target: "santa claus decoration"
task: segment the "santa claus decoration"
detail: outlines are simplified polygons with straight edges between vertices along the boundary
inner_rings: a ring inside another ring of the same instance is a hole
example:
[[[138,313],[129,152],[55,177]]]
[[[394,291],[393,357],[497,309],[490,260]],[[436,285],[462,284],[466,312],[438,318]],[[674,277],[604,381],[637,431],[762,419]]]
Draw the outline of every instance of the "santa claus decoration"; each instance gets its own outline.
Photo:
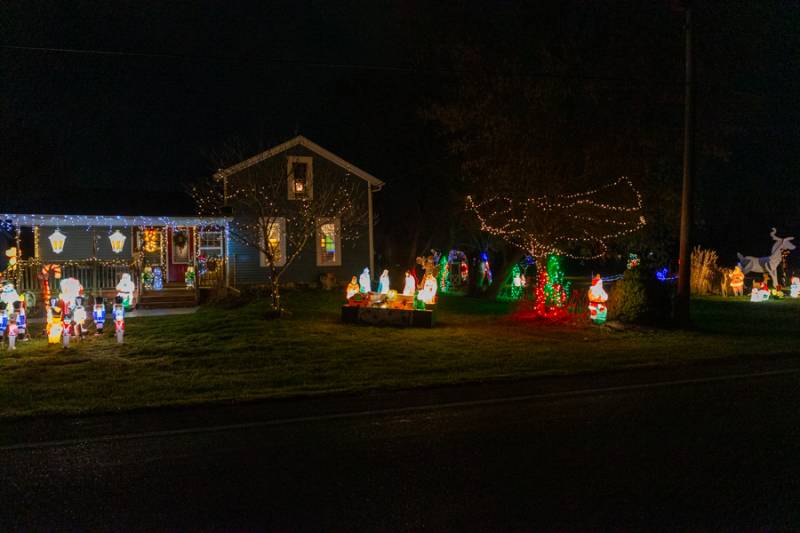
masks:
[[[605,303],[608,299],[608,295],[604,289],[602,279],[598,274],[593,278],[591,287],[588,292],[590,319],[596,324],[602,324],[606,321],[607,313],[607,308]]]

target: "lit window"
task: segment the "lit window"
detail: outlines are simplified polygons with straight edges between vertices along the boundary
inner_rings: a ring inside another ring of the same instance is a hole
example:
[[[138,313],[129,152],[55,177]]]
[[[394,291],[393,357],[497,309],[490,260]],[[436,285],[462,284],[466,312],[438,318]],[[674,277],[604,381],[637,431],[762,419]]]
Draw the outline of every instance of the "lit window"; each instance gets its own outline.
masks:
[[[198,246],[199,254],[208,258],[215,257],[222,257],[223,253],[222,231],[216,230],[207,231],[205,230],[201,230],[198,235],[199,247]]]
[[[320,219],[317,228],[317,266],[337,266],[341,265],[341,235],[340,222],[338,218],[328,218],[324,219]]]
[[[266,235],[266,240],[264,249],[269,249],[272,253],[274,258],[275,266],[284,266],[286,259],[286,239],[285,218],[274,218],[271,222],[266,219],[262,221],[262,227]],[[264,250],[260,250],[260,266],[269,268],[270,264]]]
[[[288,197],[290,200],[301,199],[311,199],[313,194],[313,161],[312,157],[306,156],[288,156],[287,160],[288,190]]]

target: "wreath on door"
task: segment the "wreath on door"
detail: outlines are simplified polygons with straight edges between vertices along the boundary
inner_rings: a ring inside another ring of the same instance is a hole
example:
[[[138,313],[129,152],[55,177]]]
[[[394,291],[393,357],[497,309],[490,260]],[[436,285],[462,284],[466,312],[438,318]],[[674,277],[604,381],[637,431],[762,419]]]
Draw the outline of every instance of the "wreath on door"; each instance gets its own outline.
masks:
[[[186,233],[182,231],[173,233],[173,242],[177,248],[181,248],[185,247],[187,243],[188,239]]]

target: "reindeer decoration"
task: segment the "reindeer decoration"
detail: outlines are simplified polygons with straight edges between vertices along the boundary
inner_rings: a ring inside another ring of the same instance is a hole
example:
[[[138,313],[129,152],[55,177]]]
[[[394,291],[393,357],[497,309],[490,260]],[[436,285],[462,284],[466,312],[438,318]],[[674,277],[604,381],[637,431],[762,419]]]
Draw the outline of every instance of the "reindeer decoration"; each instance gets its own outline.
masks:
[[[772,252],[770,256],[763,257],[743,256],[737,252],[737,255],[742,266],[742,271],[746,274],[752,272],[768,274],[772,280],[774,288],[778,286],[777,269],[782,260],[782,254],[784,250],[790,251],[796,248],[792,241],[795,237],[787,237],[783,238],[776,236],[776,228],[772,228],[770,235],[775,242],[772,248]]]

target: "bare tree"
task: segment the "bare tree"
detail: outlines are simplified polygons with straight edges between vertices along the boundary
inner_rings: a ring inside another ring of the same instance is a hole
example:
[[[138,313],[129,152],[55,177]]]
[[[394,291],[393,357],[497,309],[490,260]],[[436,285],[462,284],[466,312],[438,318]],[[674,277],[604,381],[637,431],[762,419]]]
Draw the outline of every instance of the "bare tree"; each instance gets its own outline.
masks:
[[[356,239],[366,226],[367,216],[365,207],[366,187],[359,179],[330,163],[314,165],[313,181],[305,182],[290,194],[289,183],[297,183],[284,156],[275,156],[237,171],[216,173],[213,178],[192,188],[192,194],[202,215],[231,215],[230,234],[232,238],[261,253],[267,268],[266,284],[270,287],[272,307],[279,314],[281,310],[280,296],[281,278],[300,254],[309,249],[314,250],[313,244],[318,235],[338,232],[340,241]]]

